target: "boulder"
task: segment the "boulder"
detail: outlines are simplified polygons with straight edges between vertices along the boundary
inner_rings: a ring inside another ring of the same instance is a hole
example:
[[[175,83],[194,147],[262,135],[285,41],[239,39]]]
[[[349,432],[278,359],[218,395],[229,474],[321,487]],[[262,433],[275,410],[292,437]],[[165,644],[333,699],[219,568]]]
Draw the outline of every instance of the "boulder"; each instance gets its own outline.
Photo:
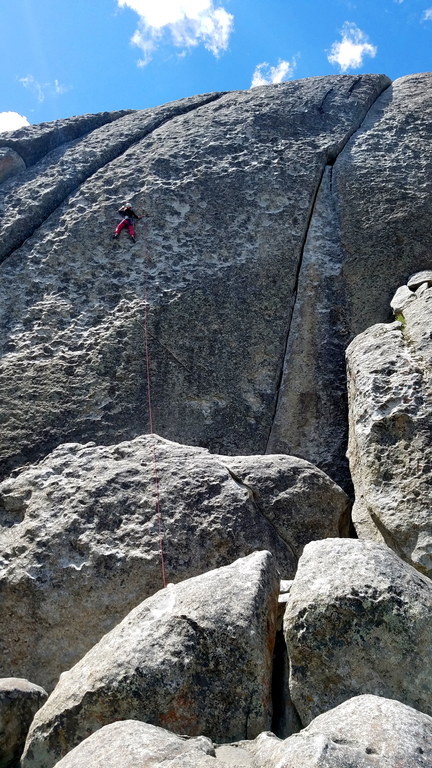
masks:
[[[270,733],[263,733],[254,740],[241,746],[251,752],[260,768],[275,768],[282,765],[291,768],[369,768],[425,768],[432,762],[432,718],[397,701],[372,695],[360,695],[349,700],[317,717],[300,733],[282,741]]]
[[[394,699],[428,714],[432,714],[432,647],[430,627],[430,610],[432,598],[432,582],[405,563],[387,546],[369,541],[329,539],[307,545],[299,562],[298,570],[291,589],[284,620],[285,635],[290,662],[290,694],[304,726],[309,724],[313,718],[354,696],[367,693]]]
[[[346,533],[347,497],[327,476],[304,461],[291,457],[230,457],[229,462],[202,449],[178,445],[155,436],[144,436],[115,446],[69,444],[58,447],[47,459],[0,483],[0,669],[31,678],[51,691],[60,673],[74,664],[134,607],[163,586],[153,464],[155,450],[159,489],[165,575],[168,582],[176,582],[227,564],[258,549],[268,549],[273,553],[282,576],[292,579],[304,542],[323,536],[333,537]]]
[[[0,768],[16,768],[22,754],[27,734],[36,711],[43,705],[48,696],[45,690],[38,686],[31,683],[27,680],[19,678],[0,678]]]
[[[420,290],[402,306],[401,323],[375,325],[356,338],[347,350],[349,413],[349,442],[348,453],[355,492],[353,520],[358,536],[384,542],[406,561],[428,576],[432,577],[432,519],[430,515],[432,470],[432,386],[430,372],[432,349],[431,329],[432,315],[432,289],[426,287],[419,296]]]
[[[215,751],[211,741],[203,736],[189,739],[183,738],[156,726],[134,720],[125,720],[104,726],[83,741],[56,764],[55,768],[105,768],[112,763],[114,755],[116,764],[122,768],[156,768],[161,765],[171,765],[171,760],[181,768],[185,755],[194,758],[196,767],[208,765],[204,760],[207,755],[213,758],[209,765],[220,768],[219,762],[214,759]]]
[[[26,167],[24,162],[20,155],[12,149],[0,147],[0,183],[1,185],[6,179],[22,170]]]
[[[58,685],[34,719],[22,761],[22,768],[50,768],[70,750],[102,726],[123,719],[136,719],[190,736],[204,735],[218,742],[254,738],[271,724],[271,665],[276,625],[279,579],[271,553],[259,552],[230,565],[167,588],[142,603],[96,645],[75,667],[61,675]]]
[[[345,350],[354,337],[375,323],[386,322],[390,319],[389,304],[396,289],[405,282],[408,275],[431,266],[432,238],[432,156],[430,150],[432,127],[432,73],[422,73],[398,79],[377,98],[358,131],[352,136],[333,164],[326,167],[313,209],[299,269],[295,306],[290,328],[277,407],[267,450],[271,453],[285,453],[302,456],[321,468],[346,489],[350,487],[349,471],[345,456],[347,440],[347,412]]]
[[[210,94],[126,115],[48,153],[24,173],[5,182],[0,195],[0,250],[4,261],[0,289],[0,387],[8,406],[1,411],[0,469],[5,477],[12,468],[41,458],[60,443],[68,441],[111,443],[131,439],[148,429],[144,328],[144,308],[147,301],[154,428],[166,438],[209,448],[216,453],[239,454],[265,453],[273,418],[300,263],[315,197],[326,163],[332,163],[389,81],[380,75],[317,77],[228,94]],[[119,204],[126,199],[147,218],[137,223],[137,244],[132,245],[126,235],[112,240]]]

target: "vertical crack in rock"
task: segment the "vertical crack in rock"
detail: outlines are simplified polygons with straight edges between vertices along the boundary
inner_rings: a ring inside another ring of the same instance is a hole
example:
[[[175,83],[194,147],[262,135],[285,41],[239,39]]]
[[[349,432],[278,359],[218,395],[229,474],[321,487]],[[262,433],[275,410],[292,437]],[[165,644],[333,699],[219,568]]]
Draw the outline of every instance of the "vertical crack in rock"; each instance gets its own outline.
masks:
[[[175,118],[218,100],[224,95],[221,91],[202,97],[186,99],[179,103],[149,110],[148,122],[142,129],[139,124],[131,137],[126,128],[126,134],[120,134],[110,147],[108,141],[103,144],[104,136],[99,134],[107,125],[90,133],[88,141],[94,140],[98,145],[93,148],[83,147],[83,138],[54,150],[49,153],[27,173],[27,177],[20,176],[23,183],[19,187],[17,176],[4,184],[5,198],[0,212],[4,221],[1,233],[0,254],[0,263],[7,259],[31,237],[64,202],[69,196],[77,191],[82,184],[159,128]],[[114,122],[117,126],[126,120],[141,117],[145,120],[147,111],[133,113]]]
[[[309,435],[304,409],[308,405],[314,409],[315,404],[303,403],[300,409],[301,424],[296,424],[291,408],[282,402],[290,385],[288,377],[290,354],[290,345],[293,340],[293,331],[297,332],[302,320],[299,304],[299,293],[302,278],[307,284],[307,269],[309,265],[305,266],[305,258],[309,240],[317,218],[317,210],[320,199],[328,195],[332,198],[333,192],[333,166],[351,138],[360,131],[377,101],[391,86],[386,82],[366,109],[362,117],[339,145],[328,148],[326,162],[323,168],[315,191],[305,229],[296,275],[292,309],[288,319],[285,345],[279,379],[277,384],[274,410],[265,453],[293,453],[312,462],[321,468],[348,491],[352,489],[345,456],[342,460],[343,467],[342,472],[328,470],[333,465],[333,458],[328,462],[319,460],[310,447],[317,437],[316,430],[317,425],[312,418]],[[326,277],[331,271],[331,264],[326,264],[332,254],[324,254],[324,271],[322,277]],[[288,434],[293,430],[299,432],[301,445],[292,447],[295,442]],[[341,444],[336,447],[336,452],[343,450],[342,443],[346,446],[346,429]],[[360,77],[351,85],[350,94],[359,87]],[[333,345],[338,346],[338,340],[334,331]],[[309,305],[313,299],[305,294],[302,299],[309,298]],[[336,217],[332,228],[337,229]],[[321,205],[320,216],[326,207]],[[317,291],[322,291],[322,286],[317,285]],[[334,386],[341,388],[336,380]],[[326,455],[326,445],[322,451]],[[324,101],[330,95],[327,93]],[[332,224],[327,222],[328,228]]]
[[[236,484],[242,488],[245,489],[248,494],[250,500],[258,512],[268,523],[274,531],[276,536],[286,544],[297,564],[299,558],[299,554],[292,543],[278,531],[274,523],[271,519],[265,512],[258,500],[257,495],[253,488],[240,479],[231,469],[224,464],[226,470]]]

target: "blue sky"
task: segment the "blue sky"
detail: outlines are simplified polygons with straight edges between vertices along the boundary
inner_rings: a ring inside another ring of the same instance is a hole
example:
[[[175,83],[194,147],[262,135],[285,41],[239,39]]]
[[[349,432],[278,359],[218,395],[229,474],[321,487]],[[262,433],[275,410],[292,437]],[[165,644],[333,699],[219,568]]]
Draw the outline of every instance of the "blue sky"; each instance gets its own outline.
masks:
[[[334,73],[381,72],[394,79],[405,74],[431,70],[432,18],[432,0],[12,0],[1,0],[2,41],[0,56],[0,131],[14,128],[26,122],[35,123],[83,113],[130,108],[141,109],[199,93],[249,88],[253,85]]]

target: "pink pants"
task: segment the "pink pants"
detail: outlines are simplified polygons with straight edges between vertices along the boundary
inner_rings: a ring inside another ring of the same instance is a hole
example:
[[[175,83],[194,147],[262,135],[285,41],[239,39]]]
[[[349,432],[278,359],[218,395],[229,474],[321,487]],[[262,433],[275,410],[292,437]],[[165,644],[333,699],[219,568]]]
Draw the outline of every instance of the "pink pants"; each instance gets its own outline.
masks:
[[[129,217],[125,217],[118,225],[115,230],[115,234],[118,235],[124,227],[128,226],[129,233],[131,237],[135,236],[134,228],[132,222],[132,221]]]

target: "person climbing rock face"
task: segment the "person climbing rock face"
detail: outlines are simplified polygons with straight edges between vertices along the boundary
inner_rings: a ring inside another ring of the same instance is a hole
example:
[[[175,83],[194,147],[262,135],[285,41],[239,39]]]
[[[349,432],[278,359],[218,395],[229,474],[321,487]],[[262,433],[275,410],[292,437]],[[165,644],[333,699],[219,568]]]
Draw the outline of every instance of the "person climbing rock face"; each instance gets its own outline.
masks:
[[[136,243],[135,237],[135,233],[132,220],[142,218],[142,216],[138,216],[133,210],[130,203],[124,203],[118,211],[123,217],[117,226],[114,233],[113,237],[114,239],[118,238],[119,234],[124,227],[128,226],[129,235],[132,241]]]

